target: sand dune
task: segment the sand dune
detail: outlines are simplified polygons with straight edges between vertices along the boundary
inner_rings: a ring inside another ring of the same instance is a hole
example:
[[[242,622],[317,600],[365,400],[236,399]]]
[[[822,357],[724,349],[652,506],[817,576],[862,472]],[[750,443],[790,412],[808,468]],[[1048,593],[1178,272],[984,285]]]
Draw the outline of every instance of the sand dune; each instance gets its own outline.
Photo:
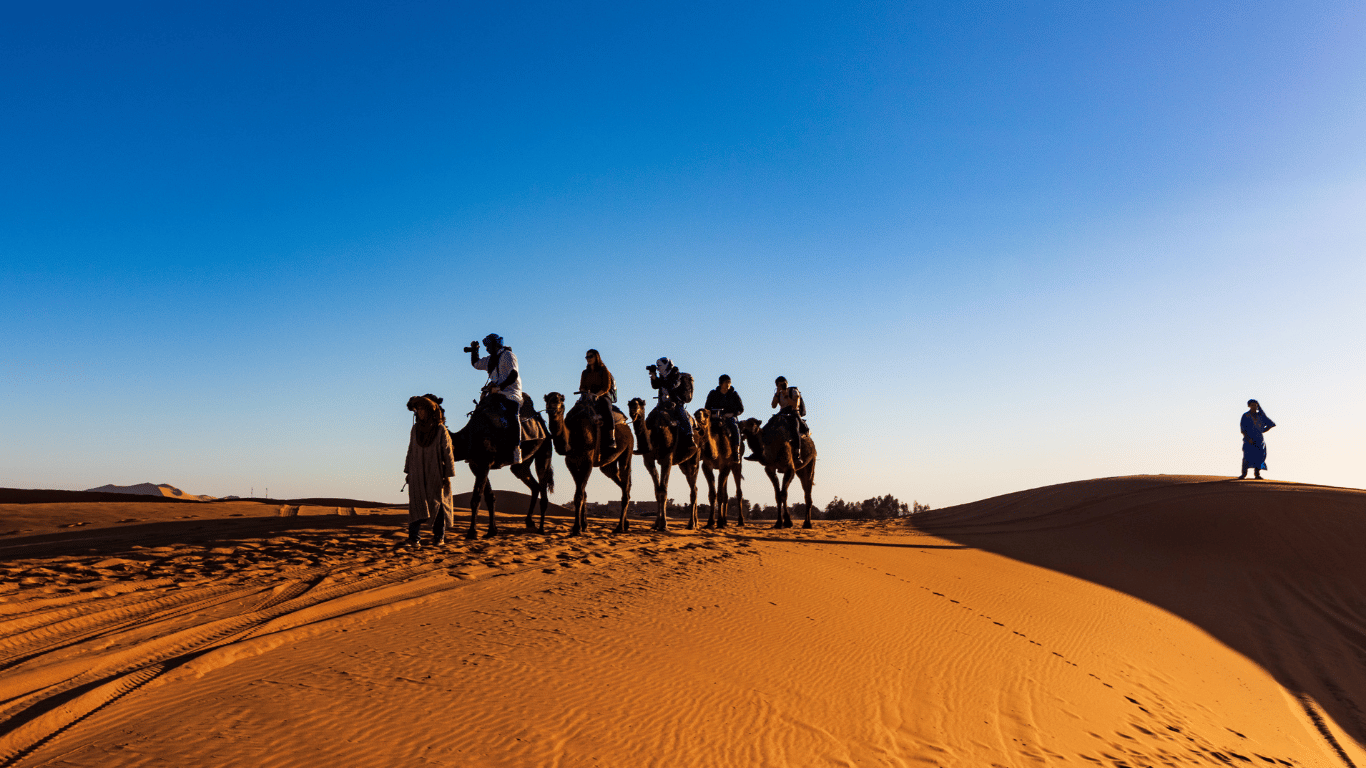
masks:
[[[193,501],[213,501],[215,497],[203,495],[188,494],[180,489],[168,484],[141,483],[128,486],[121,486],[110,484],[87,490],[88,492],[101,493],[116,493],[134,495],[164,496],[170,498]]]
[[[0,765],[890,765],[894,766],[1169,765],[1366,766],[1355,703],[1362,700],[1362,567],[1350,556],[1366,533],[1366,493],[1286,484],[1236,484],[1205,478],[1122,478],[1041,489],[941,511],[907,524],[822,523],[813,531],[738,530],[607,535],[605,521],[588,536],[569,540],[563,518],[553,534],[508,536],[412,553],[394,551],[401,514],[294,514],[257,504],[258,516],[117,524],[0,540],[8,591],[0,600]]]

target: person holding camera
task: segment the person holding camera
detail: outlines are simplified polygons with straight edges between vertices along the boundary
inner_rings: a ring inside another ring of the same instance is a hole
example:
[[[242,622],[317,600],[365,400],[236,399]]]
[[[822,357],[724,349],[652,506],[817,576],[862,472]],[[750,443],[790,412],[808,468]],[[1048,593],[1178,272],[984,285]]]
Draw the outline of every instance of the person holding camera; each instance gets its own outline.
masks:
[[[801,393],[796,386],[789,386],[785,377],[780,376],[775,379],[775,391],[771,403],[771,407],[779,408],[778,415],[789,419],[793,436],[791,442],[794,463],[800,465],[802,458],[802,436],[809,433],[809,429],[804,420],[806,409]],[[750,456],[746,460],[761,461],[757,453]]]
[[[743,455],[743,443],[738,418],[744,411],[743,403],[737,391],[733,389],[730,376],[723,374],[718,378],[718,386],[708,394],[704,407],[713,413],[730,430],[735,448],[735,460],[740,461]]]
[[[481,390],[481,404],[491,409],[502,434],[498,459],[502,464],[516,464],[521,462],[520,448],[521,430],[518,414],[522,404],[522,387],[517,358],[510,347],[504,346],[502,337],[492,332],[482,340],[489,353],[484,357],[479,357],[479,341],[474,341],[463,350],[470,353],[472,368],[488,372],[488,380]]]
[[[692,376],[680,371],[668,357],[661,357],[652,365],[645,366],[650,376],[651,387],[659,391],[660,407],[675,417],[680,426],[680,445],[686,449],[694,448],[696,444],[692,420],[685,407],[692,398]],[[649,446],[642,446],[641,454],[647,450]]]

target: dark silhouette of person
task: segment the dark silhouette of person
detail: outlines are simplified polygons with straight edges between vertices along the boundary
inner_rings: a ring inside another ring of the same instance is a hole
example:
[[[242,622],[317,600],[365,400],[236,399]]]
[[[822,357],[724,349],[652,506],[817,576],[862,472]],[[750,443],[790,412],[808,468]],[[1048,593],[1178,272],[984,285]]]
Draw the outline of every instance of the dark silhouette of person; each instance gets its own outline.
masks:
[[[1264,413],[1256,399],[1252,399],[1248,401],[1249,410],[1241,417],[1240,427],[1243,437],[1243,452],[1242,471],[1238,479],[1246,479],[1248,469],[1254,469],[1254,479],[1262,479],[1260,472],[1267,469],[1266,462],[1267,450],[1263,434],[1277,425]]]

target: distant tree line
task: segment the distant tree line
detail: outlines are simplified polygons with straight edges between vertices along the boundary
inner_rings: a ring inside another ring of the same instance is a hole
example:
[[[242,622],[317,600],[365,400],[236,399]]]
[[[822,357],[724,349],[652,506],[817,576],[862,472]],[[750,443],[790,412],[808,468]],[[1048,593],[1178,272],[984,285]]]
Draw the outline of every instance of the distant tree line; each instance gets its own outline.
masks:
[[[875,497],[858,502],[845,501],[836,496],[823,510],[813,510],[813,517],[828,520],[880,520],[904,517],[929,510],[930,506],[914,501],[909,505],[888,494],[880,497]],[[777,519],[777,509],[774,505],[762,506],[756,503],[748,515],[751,519]]]
[[[857,502],[845,501],[836,496],[823,510],[813,510],[813,518],[829,520],[879,520],[900,518],[930,510],[930,506],[914,501],[908,505],[889,494]],[[777,509],[775,505],[762,506],[755,502],[746,513],[747,519],[772,520],[777,518]],[[591,503],[587,504],[592,513],[610,513],[618,511],[620,506],[619,502]],[[670,501],[667,514],[675,517],[685,515],[689,509],[686,504]],[[636,514],[653,514],[654,502],[637,502],[632,505]],[[734,500],[731,501],[731,515],[734,509]]]

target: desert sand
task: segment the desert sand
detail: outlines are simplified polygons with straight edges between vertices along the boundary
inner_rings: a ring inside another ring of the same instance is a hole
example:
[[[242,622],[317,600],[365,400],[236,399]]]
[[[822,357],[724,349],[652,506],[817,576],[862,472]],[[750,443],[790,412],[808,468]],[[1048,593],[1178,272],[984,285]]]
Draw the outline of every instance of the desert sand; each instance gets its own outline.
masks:
[[[1366,766],[1366,492],[1287,483],[1161,476],[1105,479],[1048,487],[879,524],[821,522],[811,531],[743,528],[608,535],[605,521],[573,540],[563,517],[552,534],[506,536],[411,552],[393,550],[404,519],[396,510],[241,502],[0,504],[0,659],[0,765],[49,766],[501,766],[856,765],[860,766],[1201,765]]]

